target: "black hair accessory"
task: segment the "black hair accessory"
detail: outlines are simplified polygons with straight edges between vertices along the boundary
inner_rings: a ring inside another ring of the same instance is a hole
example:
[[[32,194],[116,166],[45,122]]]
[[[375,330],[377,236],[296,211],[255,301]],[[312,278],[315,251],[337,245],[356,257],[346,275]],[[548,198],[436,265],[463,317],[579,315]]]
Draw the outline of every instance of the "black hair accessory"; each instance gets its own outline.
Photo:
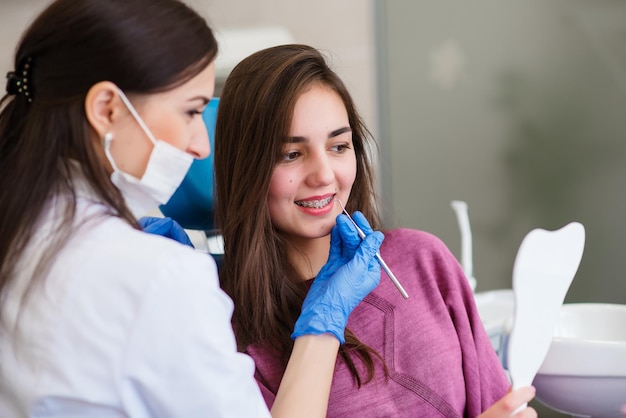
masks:
[[[19,72],[7,72],[6,79],[7,77],[6,92],[10,95],[23,95],[30,102],[32,102],[32,87],[30,84],[30,73],[32,60],[29,56]]]

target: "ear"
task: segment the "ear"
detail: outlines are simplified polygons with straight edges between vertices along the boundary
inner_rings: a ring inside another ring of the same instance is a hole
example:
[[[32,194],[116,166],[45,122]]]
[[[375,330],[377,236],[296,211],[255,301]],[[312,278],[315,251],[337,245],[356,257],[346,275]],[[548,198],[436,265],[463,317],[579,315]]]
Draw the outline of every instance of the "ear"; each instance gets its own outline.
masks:
[[[119,112],[120,101],[118,98],[118,88],[114,83],[107,81],[103,81],[95,84],[89,89],[85,99],[85,112],[88,121],[97,134],[99,138],[103,138],[106,133],[110,132]]]

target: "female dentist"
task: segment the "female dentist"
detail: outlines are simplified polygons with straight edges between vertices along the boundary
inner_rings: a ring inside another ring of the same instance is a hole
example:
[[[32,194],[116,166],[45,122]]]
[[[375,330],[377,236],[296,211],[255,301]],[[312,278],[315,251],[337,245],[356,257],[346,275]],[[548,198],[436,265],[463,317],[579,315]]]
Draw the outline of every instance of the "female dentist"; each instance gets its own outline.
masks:
[[[213,259],[171,240],[141,232],[135,219],[169,200],[194,159],[209,155],[208,137],[200,114],[213,95],[216,42],[204,19],[178,0],[55,0],[34,20],[17,45],[13,71],[7,74],[6,94],[0,101],[0,361],[0,417],[35,417],[97,416],[118,417],[270,417],[254,378],[254,361],[238,352],[230,323],[234,304],[220,289]],[[379,283],[380,267],[374,256],[383,240],[381,232],[373,232],[361,243],[350,222],[340,216],[334,231],[331,260],[312,286],[294,330],[294,347],[271,416],[324,416],[339,342],[352,309]]]

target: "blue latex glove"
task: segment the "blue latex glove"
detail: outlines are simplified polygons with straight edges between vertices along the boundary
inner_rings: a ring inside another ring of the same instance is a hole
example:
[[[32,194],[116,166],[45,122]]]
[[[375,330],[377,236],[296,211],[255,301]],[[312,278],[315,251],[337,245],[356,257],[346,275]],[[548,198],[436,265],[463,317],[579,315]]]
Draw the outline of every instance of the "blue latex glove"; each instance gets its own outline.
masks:
[[[168,217],[143,217],[137,220],[143,231],[149,233],[166,237],[193,248],[194,247],[189,237],[183,228],[174,220]]]
[[[337,223],[331,232],[331,244],[328,262],[322,268],[314,281],[303,303],[301,315],[296,322],[292,338],[296,338],[303,335],[314,334],[331,333],[337,337],[341,344],[345,343],[344,331],[350,314],[366,295],[370,293],[380,282],[380,265],[375,256],[384,238],[382,232],[374,232],[365,218],[361,213],[355,212],[354,220],[367,236],[362,242],[355,228],[346,215],[340,214],[337,218]]]

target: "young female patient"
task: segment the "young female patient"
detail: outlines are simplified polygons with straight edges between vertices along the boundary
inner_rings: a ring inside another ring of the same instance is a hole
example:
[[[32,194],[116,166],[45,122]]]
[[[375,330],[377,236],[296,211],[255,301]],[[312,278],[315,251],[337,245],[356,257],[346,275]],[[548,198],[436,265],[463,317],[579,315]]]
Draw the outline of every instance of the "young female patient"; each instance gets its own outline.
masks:
[[[375,230],[381,228],[374,198],[374,181],[369,158],[370,137],[344,84],[326,63],[319,51],[304,45],[285,45],[262,50],[243,60],[231,73],[221,94],[216,131],[215,159],[218,224],[224,236],[225,255],[220,277],[222,286],[235,302],[233,325],[239,348],[254,358],[256,366],[255,376],[268,405],[272,406],[293,345],[291,334],[311,282],[329,258],[330,236],[342,203],[360,224],[364,216]],[[442,416],[447,417],[508,416],[535,395],[532,387],[509,392],[509,384],[481,323],[468,282],[456,260],[441,241],[428,233],[407,229],[387,230],[380,252],[411,298],[405,300],[384,272],[377,288],[362,300],[350,316],[334,374],[328,408],[328,417]],[[514,416],[536,416],[533,408],[524,408]]]

